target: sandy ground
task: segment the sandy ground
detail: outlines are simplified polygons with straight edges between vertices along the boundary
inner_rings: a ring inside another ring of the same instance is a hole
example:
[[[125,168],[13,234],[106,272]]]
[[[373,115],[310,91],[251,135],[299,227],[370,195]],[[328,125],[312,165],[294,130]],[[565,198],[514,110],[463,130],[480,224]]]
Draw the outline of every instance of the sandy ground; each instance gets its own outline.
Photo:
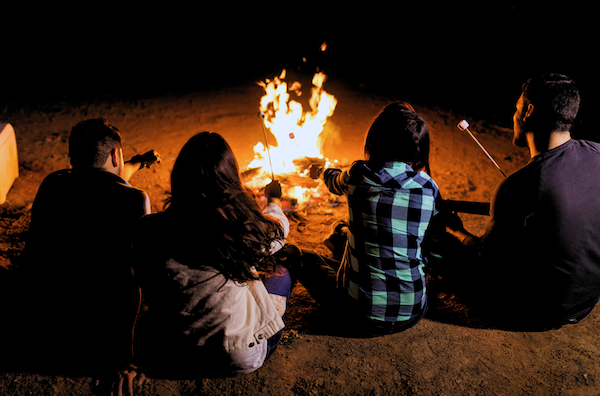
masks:
[[[251,374],[232,378],[175,380],[151,377],[136,391],[138,395],[500,395],[524,394],[541,395],[597,395],[600,384],[598,329],[600,318],[598,310],[580,324],[540,333],[510,332],[479,326],[476,317],[451,294],[442,290],[432,290],[430,312],[415,328],[403,333],[372,339],[346,338],[332,334],[317,306],[300,285],[295,286],[284,340],[273,357],[259,370]],[[26,108],[0,107],[0,121],[12,123],[17,134],[20,174],[0,211],[0,274],[12,268],[25,243],[31,205],[40,183],[48,173],[68,166],[67,143],[71,127],[81,120],[102,116],[122,130],[127,158],[154,148],[165,157],[175,157],[188,138],[198,132],[207,130],[221,133],[230,143],[242,168],[253,158],[252,147],[263,138],[257,112],[262,89],[249,81],[239,86],[210,91],[154,97],[133,97],[81,103],[53,102]],[[429,123],[432,133],[432,172],[445,198],[488,201],[502,177],[468,137],[454,126],[465,114],[431,104],[413,103]],[[331,78],[324,87],[338,98],[339,103],[325,130],[324,154],[345,164],[360,158],[363,138],[372,117],[389,101],[397,98],[378,96]],[[97,379],[9,371],[0,373],[0,395],[85,395],[98,393]],[[492,114],[469,120],[480,139],[508,174],[527,162],[528,152],[511,146],[510,113],[499,118]],[[304,220],[292,222],[290,241],[328,255],[321,243],[332,222],[347,209],[343,202],[339,207],[300,207]],[[153,203],[153,210],[160,211],[169,189],[169,176],[174,161],[165,161],[162,165],[138,172],[131,180],[132,184],[147,191]],[[461,215],[468,229],[481,233],[487,220],[484,216]]]

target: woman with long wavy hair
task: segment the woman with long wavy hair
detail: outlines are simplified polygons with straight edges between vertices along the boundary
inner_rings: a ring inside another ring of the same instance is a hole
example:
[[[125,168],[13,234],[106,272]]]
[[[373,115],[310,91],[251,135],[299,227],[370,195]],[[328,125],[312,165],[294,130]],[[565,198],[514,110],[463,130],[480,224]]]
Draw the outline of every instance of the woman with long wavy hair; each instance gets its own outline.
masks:
[[[292,286],[290,275],[286,268],[278,264],[274,255],[283,245],[290,226],[278,202],[282,191],[276,181],[268,185],[265,193],[269,202],[263,211],[241,182],[238,165],[230,146],[218,133],[203,132],[192,137],[182,149],[175,163],[171,177],[171,196],[163,212],[146,216],[140,220],[134,250],[136,254],[134,270],[142,292],[144,306],[135,328],[134,363],[143,368],[146,373],[193,376],[227,375],[250,372],[259,368],[277,345],[284,325],[282,320]]]

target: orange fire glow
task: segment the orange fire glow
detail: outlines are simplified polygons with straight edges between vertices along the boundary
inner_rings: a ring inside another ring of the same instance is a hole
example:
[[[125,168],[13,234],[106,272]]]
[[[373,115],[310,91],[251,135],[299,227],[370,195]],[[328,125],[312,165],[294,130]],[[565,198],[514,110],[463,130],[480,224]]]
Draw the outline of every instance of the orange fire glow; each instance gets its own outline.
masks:
[[[254,148],[255,156],[247,168],[255,168],[262,167],[262,173],[247,184],[255,188],[270,182],[271,174],[270,157],[274,174],[279,175],[292,174],[307,177],[308,169],[298,169],[295,163],[300,159],[319,159],[327,165],[331,164],[321,153],[319,138],[329,117],[333,114],[337,104],[337,99],[322,88],[327,76],[321,72],[315,74],[312,79],[311,96],[309,100],[310,111],[305,111],[300,103],[294,100],[290,100],[290,92],[302,95],[300,82],[295,82],[288,88],[288,84],[284,80],[287,74],[284,69],[280,76],[257,83],[264,88],[265,94],[260,101],[260,110],[264,115],[263,123],[275,138],[275,142],[269,141],[268,151],[263,142],[258,142]],[[316,193],[316,188],[306,188],[298,186],[288,186],[284,193],[300,202],[305,201],[311,194]]]

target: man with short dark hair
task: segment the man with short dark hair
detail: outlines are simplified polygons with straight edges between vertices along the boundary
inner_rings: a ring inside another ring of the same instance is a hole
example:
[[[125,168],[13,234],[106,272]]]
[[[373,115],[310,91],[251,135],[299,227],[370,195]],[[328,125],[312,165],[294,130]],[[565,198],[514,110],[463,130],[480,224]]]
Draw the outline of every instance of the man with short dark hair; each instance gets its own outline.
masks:
[[[514,127],[513,144],[529,148],[531,156],[529,163],[505,179],[498,187],[492,202],[492,216],[485,234],[480,238],[473,236],[460,225],[448,228],[448,231],[469,247],[477,249],[482,260],[475,271],[484,271],[490,280],[481,287],[487,292],[492,291],[496,311],[517,326],[523,325],[544,329],[579,322],[589,314],[600,298],[600,179],[597,174],[600,167],[600,144],[571,139],[570,131],[579,109],[580,97],[578,89],[570,78],[559,74],[549,74],[531,78],[525,83],[513,117]]]
[[[151,210],[148,196],[144,191],[131,186],[127,181],[138,170],[161,161],[160,155],[153,150],[124,162],[120,134],[117,128],[109,124],[104,118],[82,121],[72,128],[69,140],[69,152],[72,168],[58,171],[47,176],[40,186],[33,205],[30,233],[26,249],[28,281],[31,288],[30,297],[37,313],[34,317],[26,317],[25,321],[34,320],[39,328],[31,329],[34,359],[66,367],[93,367],[104,364],[103,359],[131,341],[131,306],[139,304],[139,292],[131,278],[131,267],[128,257],[133,223]]]

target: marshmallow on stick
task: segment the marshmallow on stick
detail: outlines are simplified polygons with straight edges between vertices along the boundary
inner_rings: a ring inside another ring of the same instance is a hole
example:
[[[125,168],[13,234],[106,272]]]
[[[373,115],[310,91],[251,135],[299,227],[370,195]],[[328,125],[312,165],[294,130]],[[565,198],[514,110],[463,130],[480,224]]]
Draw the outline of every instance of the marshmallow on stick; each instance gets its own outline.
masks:
[[[460,130],[468,132],[471,137],[491,161],[495,166],[502,174],[505,178],[506,176],[505,174],[500,167],[489,153],[473,134],[469,129],[469,124],[466,120],[462,120],[457,126]]]

